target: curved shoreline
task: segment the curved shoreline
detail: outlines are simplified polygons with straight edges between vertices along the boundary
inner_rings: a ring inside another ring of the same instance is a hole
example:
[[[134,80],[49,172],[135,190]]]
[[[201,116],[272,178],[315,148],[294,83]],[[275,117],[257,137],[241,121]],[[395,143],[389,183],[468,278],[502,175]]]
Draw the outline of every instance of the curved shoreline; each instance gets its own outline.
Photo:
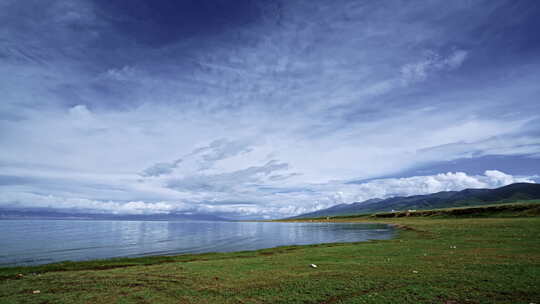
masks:
[[[291,246],[304,246],[339,243],[360,243],[372,240],[383,240],[395,237],[394,229],[392,225],[378,223],[336,222],[331,224],[341,225],[346,224],[359,225],[356,230],[352,228],[344,230],[338,226],[331,228],[325,224],[319,228],[317,224],[314,228],[301,228],[310,226],[289,225],[282,228],[263,228],[264,233],[254,236],[254,244],[248,240],[237,243],[234,238],[229,240],[226,234],[227,240],[234,241],[235,245],[225,245],[221,244],[224,239],[219,237],[220,244],[208,245],[208,240],[204,243],[183,243],[183,238],[172,238],[169,245],[157,251],[149,251],[148,249],[158,249],[158,247],[149,247],[154,243],[160,243],[159,239],[147,244],[147,250],[144,251],[145,247],[140,246],[139,253],[132,249],[132,254],[114,256],[114,247],[111,247],[110,256],[91,258],[92,253],[101,253],[93,249],[98,248],[102,253],[107,247],[89,247],[90,251],[86,252],[84,246],[80,249],[76,247],[66,247],[58,253],[63,256],[65,251],[77,251],[74,259],[59,260],[57,255],[47,256],[47,250],[36,251],[36,255],[28,254],[29,260],[24,260],[20,256],[18,260],[6,258],[7,263],[0,265],[0,270],[4,268],[44,266],[57,264],[78,263],[97,261],[140,259],[149,259],[155,257],[193,256],[203,254],[210,254],[244,252],[263,250]],[[303,234],[301,236],[289,239],[282,237],[284,232],[286,237],[290,232]],[[260,241],[265,237],[273,237],[274,241]],[[44,260],[36,260],[36,256],[42,256]],[[84,257],[77,260],[77,256]],[[84,258],[85,252],[88,258]],[[366,224],[370,226],[360,226]],[[119,247],[120,251],[124,247]],[[14,262],[9,263],[10,259]],[[230,231],[234,233],[235,229]]]
[[[395,238],[388,240],[351,243],[337,243],[280,247],[253,251],[107,260],[0,269],[0,297],[11,303],[46,302],[80,303],[82,297],[93,303],[108,303],[122,301],[128,303],[150,302],[155,303],[329,303],[337,302],[380,303],[394,302],[407,303],[536,303],[540,297],[537,287],[540,283],[540,244],[537,240],[540,230],[540,217],[515,217],[511,218],[462,218],[458,219],[414,218],[382,219],[375,222],[396,225],[398,233]],[[357,219],[352,222],[373,222],[373,219]],[[309,267],[314,263],[318,268]]]

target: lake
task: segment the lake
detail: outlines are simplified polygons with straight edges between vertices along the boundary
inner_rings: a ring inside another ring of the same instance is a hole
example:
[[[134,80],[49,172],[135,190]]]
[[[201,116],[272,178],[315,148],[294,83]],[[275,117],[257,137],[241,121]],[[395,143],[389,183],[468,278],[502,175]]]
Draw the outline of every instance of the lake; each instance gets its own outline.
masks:
[[[69,260],[76,261],[120,257],[132,257],[152,255],[170,255],[177,254],[252,250],[287,245],[300,245],[335,242],[355,242],[393,238],[394,232],[391,227],[381,224],[333,223],[288,223],[266,222],[220,222],[198,221],[139,221],[41,220],[0,220],[0,266],[23,265],[35,265]]]

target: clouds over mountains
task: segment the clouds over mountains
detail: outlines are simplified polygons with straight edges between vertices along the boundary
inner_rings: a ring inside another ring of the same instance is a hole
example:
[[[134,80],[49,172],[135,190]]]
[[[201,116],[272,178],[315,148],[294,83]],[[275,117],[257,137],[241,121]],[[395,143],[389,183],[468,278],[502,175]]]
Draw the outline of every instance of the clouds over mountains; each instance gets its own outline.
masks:
[[[185,213],[211,213],[229,217],[267,218],[272,217],[282,217],[312,211],[341,203],[348,203],[375,198],[383,198],[459,190],[470,188],[494,188],[518,182],[535,182],[531,179],[516,177],[494,170],[486,171],[484,175],[468,175],[462,172],[452,172],[428,176],[418,176],[406,178],[397,178],[379,179],[359,184],[348,181],[335,181],[323,184],[291,184],[287,186],[280,186],[263,178],[276,169],[286,169],[286,165],[270,162],[263,166],[217,175],[190,175],[182,179],[174,178],[163,178],[160,183],[149,186],[156,194],[160,188],[169,188],[182,193],[175,199],[149,202],[141,201],[117,201],[67,197],[59,195],[47,195],[21,191],[5,191],[0,201],[0,207],[13,209],[26,208],[41,208],[72,212],[127,214],[155,214],[176,212]],[[145,187],[131,188],[130,195],[145,195]]]
[[[432,2],[421,4],[390,1],[386,4],[350,1],[329,4],[324,1],[276,1],[194,2],[160,1],[154,5],[141,1],[106,2],[85,0],[70,1],[56,0],[46,4],[38,1],[0,1],[0,91],[4,93],[0,105],[0,177],[1,206],[18,206],[100,210],[104,212],[209,212],[241,216],[279,216],[308,211],[333,204],[370,198],[474,187],[494,187],[514,181],[536,178],[540,165],[530,165],[540,154],[540,110],[538,100],[540,76],[540,43],[530,28],[537,28],[539,7],[534,1]],[[493,155],[515,165],[499,173],[497,165],[484,160]],[[429,171],[442,163],[446,164],[440,176]],[[468,159],[479,163],[473,168]]]

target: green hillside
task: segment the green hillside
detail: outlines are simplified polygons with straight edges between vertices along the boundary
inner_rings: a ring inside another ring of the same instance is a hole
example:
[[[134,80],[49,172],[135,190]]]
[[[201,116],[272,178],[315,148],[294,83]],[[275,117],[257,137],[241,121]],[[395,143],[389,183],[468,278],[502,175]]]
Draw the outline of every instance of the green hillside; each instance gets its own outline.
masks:
[[[374,199],[363,202],[348,204],[341,204],[325,209],[292,217],[295,218],[308,218],[330,216],[362,214],[380,212],[384,212],[414,210],[421,210],[484,205],[499,203],[504,203],[528,200],[540,200],[540,184],[528,183],[516,183],[495,189],[467,189],[460,191],[447,191],[424,195],[418,195],[406,197],[393,197],[385,199]]]

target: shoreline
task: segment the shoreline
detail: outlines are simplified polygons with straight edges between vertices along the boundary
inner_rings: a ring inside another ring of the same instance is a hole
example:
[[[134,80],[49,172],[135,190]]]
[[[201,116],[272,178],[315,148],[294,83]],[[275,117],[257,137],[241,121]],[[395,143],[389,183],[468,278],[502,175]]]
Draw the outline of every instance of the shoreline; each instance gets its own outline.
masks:
[[[288,244],[252,249],[244,249],[240,248],[231,250],[226,250],[220,251],[219,249],[215,251],[193,252],[182,252],[182,251],[166,253],[148,253],[134,254],[122,256],[117,256],[102,258],[92,258],[76,260],[55,261],[44,263],[23,262],[0,265],[0,274],[3,269],[16,268],[38,267],[57,268],[56,266],[61,266],[69,264],[84,263],[88,263],[93,264],[97,263],[108,264],[120,261],[128,263],[133,262],[137,263],[137,260],[141,259],[146,260],[155,258],[159,259],[161,258],[204,255],[213,254],[224,254],[229,253],[231,254],[249,252],[255,252],[263,250],[269,250],[278,249],[282,247],[295,247],[323,245],[363,243],[379,240],[394,239],[396,234],[391,230],[392,235],[388,238],[376,239],[358,240],[342,242],[326,242],[307,244]],[[352,222],[329,222],[336,224],[357,224],[384,225],[389,228],[396,229],[391,225],[373,222]],[[323,223],[319,221],[298,221],[294,223],[302,222],[309,223]],[[285,223],[287,222],[272,221],[272,223]],[[258,223],[260,221],[247,221],[245,222]]]
[[[451,218],[410,217],[400,218],[368,218],[348,219],[348,222],[372,222],[395,225],[397,233],[394,239],[352,243],[333,243],[280,247],[251,251],[187,255],[77,262],[30,267],[0,268],[0,297],[8,303],[56,302],[73,303],[87,302],[100,303],[122,302],[129,303],[378,303],[398,302],[403,303],[539,303],[540,297],[540,243],[537,238],[540,233],[540,216],[516,216],[512,217]]]

